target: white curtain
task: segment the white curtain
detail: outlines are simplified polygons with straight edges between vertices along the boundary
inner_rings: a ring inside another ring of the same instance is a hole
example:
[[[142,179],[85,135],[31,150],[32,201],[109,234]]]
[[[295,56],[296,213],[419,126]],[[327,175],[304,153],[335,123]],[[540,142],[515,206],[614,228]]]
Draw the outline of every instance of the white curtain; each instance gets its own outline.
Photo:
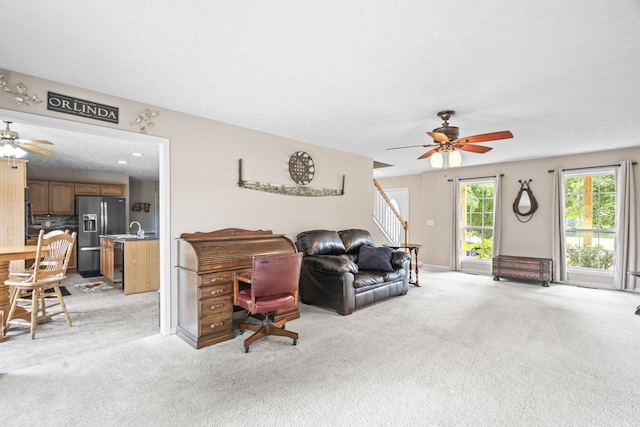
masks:
[[[452,180],[453,184],[452,204],[453,208],[452,217],[452,234],[453,238],[451,247],[450,266],[452,271],[459,271],[461,268],[461,239],[460,224],[461,212],[460,189],[459,179],[455,176]]]
[[[558,167],[554,170],[553,183],[552,216],[551,233],[552,231],[552,250],[553,282],[563,282],[567,281],[566,253],[565,230],[565,218],[564,213],[565,207],[564,180],[562,168]]]
[[[626,160],[619,164],[616,174],[616,232],[614,269],[613,284],[617,289],[624,290],[635,290],[635,280],[626,273],[635,270],[636,264],[636,221],[634,179],[632,161]]]
[[[501,251],[501,230],[502,226],[501,213],[502,198],[501,194],[502,190],[502,178],[500,174],[497,174],[495,178],[494,185],[494,207],[493,211],[494,223],[492,250],[492,256],[495,257],[499,255]]]

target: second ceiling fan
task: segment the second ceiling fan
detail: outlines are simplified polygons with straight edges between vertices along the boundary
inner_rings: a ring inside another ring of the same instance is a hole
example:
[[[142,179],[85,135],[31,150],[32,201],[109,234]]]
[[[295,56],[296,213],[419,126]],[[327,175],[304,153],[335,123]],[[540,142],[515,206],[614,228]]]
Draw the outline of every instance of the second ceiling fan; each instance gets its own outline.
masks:
[[[452,153],[456,150],[466,151],[483,154],[493,149],[490,147],[475,144],[477,143],[512,138],[513,134],[509,130],[488,133],[459,138],[459,128],[455,126],[450,126],[448,121],[455,111],[451,110],[443,110],[437,114],[443,121],[442,126],[426,133],[433,138],[435,144],[426,144],[391,148],[387,150],[421,147],[433,147],[428,151],[421,155],[418,159],[425,159],[437,153]],[[441,165],[441,156],[439,160]]]
[[[54,145],[50,142],[45,140],[30,140],[20,139],[19,135],[17,132],[10,130],[11,121],[3,121],[6,125],[6,129],[2,130],[0,128],[0,156],[7,157],[23,157],[26,153],[22,148],[47,156],[53,156],[54,153],[43,148],[34,145],[32,144],[49,145]]]

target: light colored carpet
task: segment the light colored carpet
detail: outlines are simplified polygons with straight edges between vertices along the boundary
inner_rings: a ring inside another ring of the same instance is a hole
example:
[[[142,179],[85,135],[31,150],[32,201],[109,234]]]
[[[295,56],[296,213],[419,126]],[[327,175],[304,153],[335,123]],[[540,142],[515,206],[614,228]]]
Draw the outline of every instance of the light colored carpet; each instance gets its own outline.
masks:
[[[85,283],[95,283],[102,281],[101,277],[87,279],[75,274],[70,274],[62,284],[71,293],[64,300],[72,322],[72,327],[68,327],[64,315],[53,316],[52,322],[37,325],[35,340],[30,339],[30,323],[21,320],[13,321],[4,340],[0,345],[0,373],[5,373],[21,368],[43,363],[66,359],[75,354],[98,349],[159,333],[159,294],[155,292],[129,295],[125,296],[120,288],[114,287],[88,292],[81,291],[74,285]]]
[[[8,425],[229,426],[500,426],[637,426],[640,419],[640,317],[633,314],[640,301],[638,294],[555,285],[546,287],[459,273],[421,271],[421,288],[411,287],[409,293],[357,311],[345,317],[319,307],[300,305],[301,318],[286,325],[301,334],[297,346],[282,338],[270,338],[255,343],[245,355],[241,337],[199,350],[193,349],[177,337],[155,335],[13,371],[0,378],[0,401],[7,410]]]

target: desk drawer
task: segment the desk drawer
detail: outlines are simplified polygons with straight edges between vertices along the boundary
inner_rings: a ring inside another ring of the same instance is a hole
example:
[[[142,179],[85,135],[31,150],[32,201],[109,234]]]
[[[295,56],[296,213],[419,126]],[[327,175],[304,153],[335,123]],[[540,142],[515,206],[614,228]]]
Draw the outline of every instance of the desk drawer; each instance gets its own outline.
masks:
[[[235,271],[235,277],[239,277],[250,280],[252,276],[252,269],[246,269],[242,270],[239,270]]]
[[[226,282],[228,283],[223,283],[218,285],[202,287],[198,289],[198,298],[199,300],[226,295],[231,295],[233,291],[231,282]]]
[[[227,297],[223,297],[221,298],[210,298],[200,302],[201,310],[201,318],[199,321],[200,334],[204,335],[216,333],[223,331],[227,331],[233,329],[233,321],[232,316],[233,308],[232,301]]]
[[[207,286],[220,283],[232,281],[232,273],[228,271],[226,272],[214,273],[208,274],[204,274],[199,276],[200,281],[199,282],[199,286]]]
[[[202,319],[215,316],[220,313],[232,313],[233,307],[232,300],[227,296],[222,297],[204,299],[199,302],[200,306],[200,311]]]

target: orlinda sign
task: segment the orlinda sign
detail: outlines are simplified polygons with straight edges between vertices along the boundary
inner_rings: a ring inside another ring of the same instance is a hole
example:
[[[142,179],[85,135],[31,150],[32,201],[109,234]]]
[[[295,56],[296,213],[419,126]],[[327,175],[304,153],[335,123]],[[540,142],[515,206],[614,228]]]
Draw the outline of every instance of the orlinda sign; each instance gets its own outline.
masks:
[[[119,111],[118,108],[59,94],[48,92],[47,110],[50,110],[84,117],[108,122],[117,124]]]

